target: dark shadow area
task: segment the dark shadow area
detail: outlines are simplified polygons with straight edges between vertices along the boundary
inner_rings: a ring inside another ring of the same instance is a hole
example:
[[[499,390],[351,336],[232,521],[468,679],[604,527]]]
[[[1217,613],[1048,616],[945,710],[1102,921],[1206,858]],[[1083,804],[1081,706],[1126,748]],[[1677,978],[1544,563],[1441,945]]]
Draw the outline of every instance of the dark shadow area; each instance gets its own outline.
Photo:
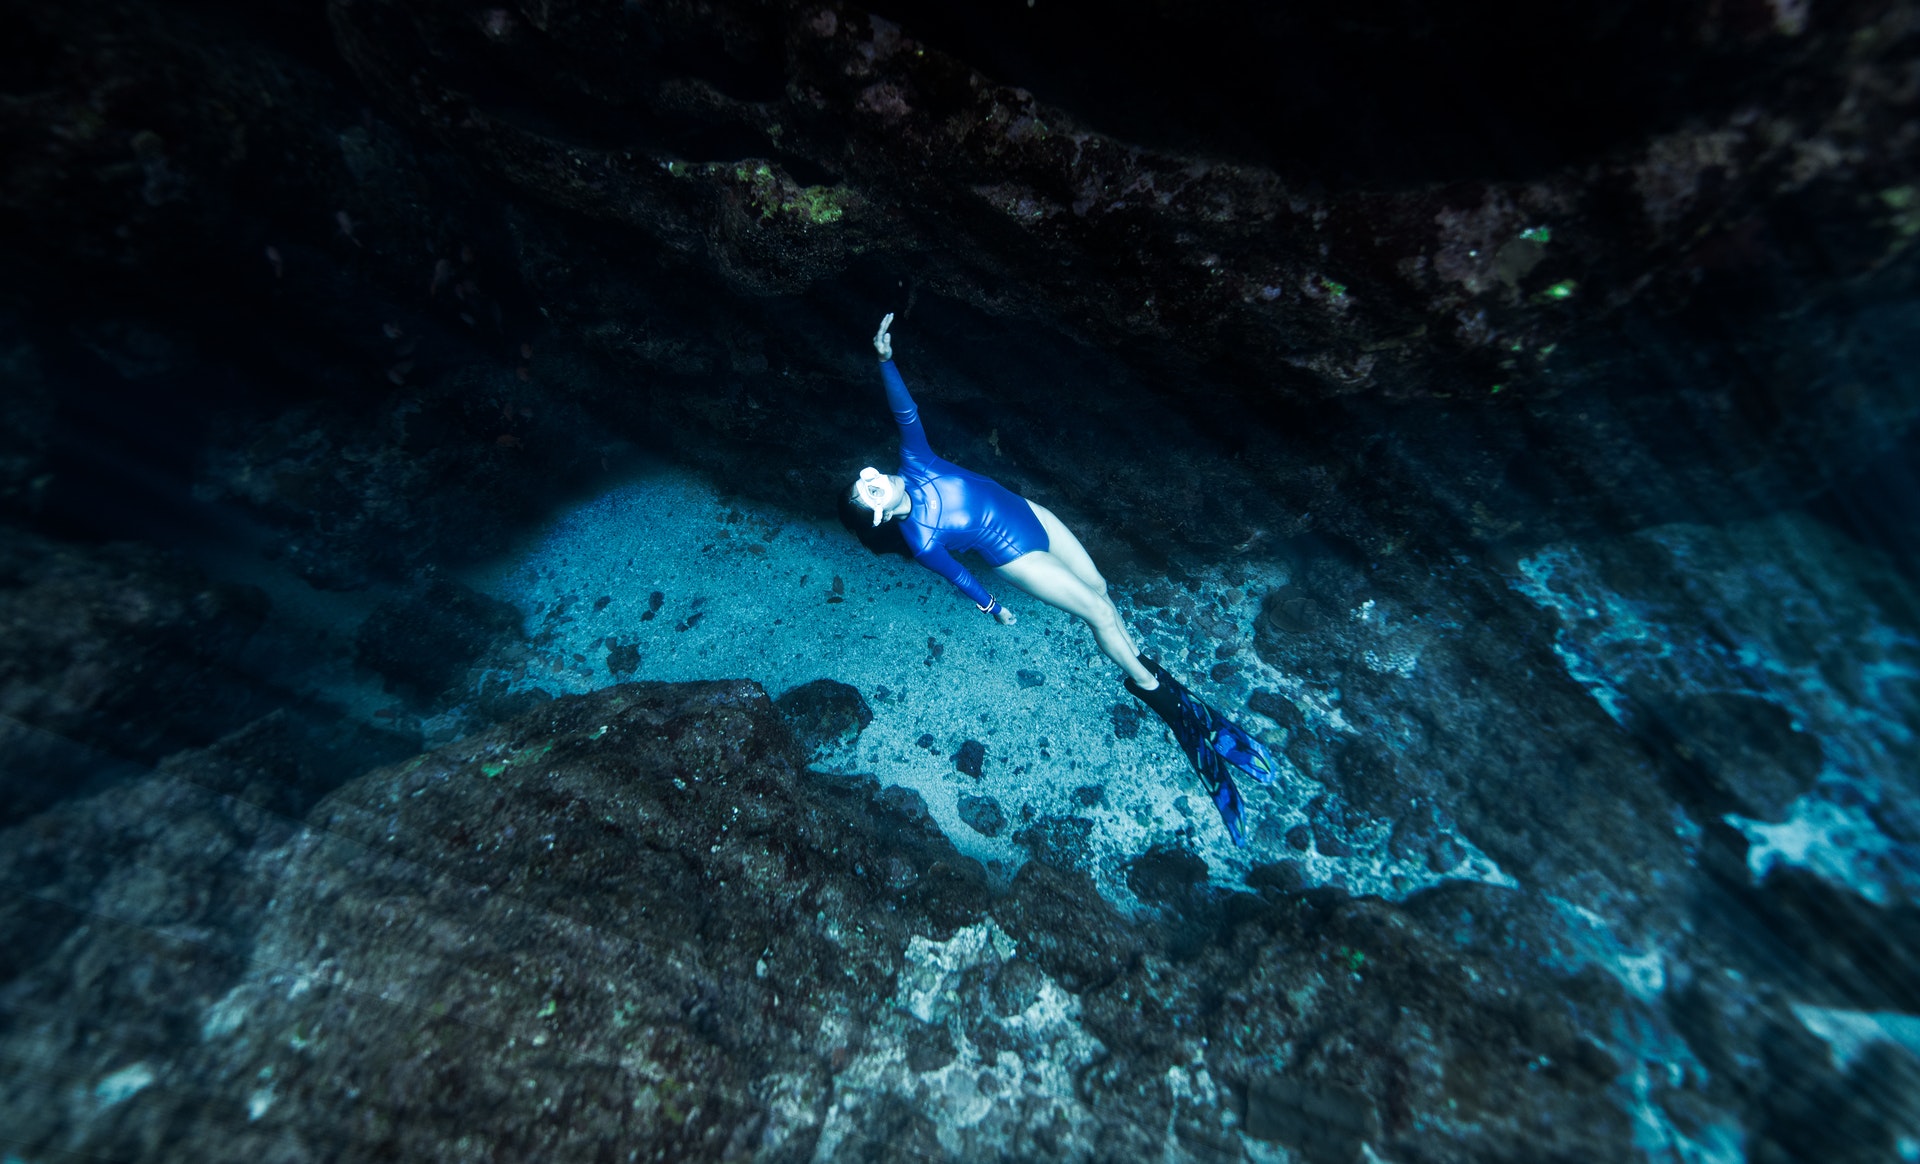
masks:
[[[1770,78],[1772,62],[1701,49],[1706,5],[1643,2],[1543,5],[1497,0],[1439,6],[1402,0],[1336,5],[1284,5],[1226,0],[1189,4],[1001,0],[965,7],[894,0],[879,7],[908,32],[1123,139],[1214,154],[1335,187],[1526,177],[1606,150],[1710,108],[1730,108]]]

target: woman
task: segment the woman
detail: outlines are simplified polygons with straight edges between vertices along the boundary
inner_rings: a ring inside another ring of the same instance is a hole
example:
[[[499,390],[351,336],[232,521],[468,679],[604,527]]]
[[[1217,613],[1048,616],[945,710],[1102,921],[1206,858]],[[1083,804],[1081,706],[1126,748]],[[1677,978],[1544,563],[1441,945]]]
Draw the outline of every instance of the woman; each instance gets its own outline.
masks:
[[[1107,592],[1107,584],[1078,540],[1048,509],[1018,496],[990,479],[937,457],[930,449],[914,403],[892,359],[889,312],[873,340],[901,443],[901,472],[884,475],[872,466],[863,468],[843,502],[843,516],[870,515],[873,528],[894,520],[914,560],[946,578],[1000,624],[1012,626],[1017,619],[953,556],[969,549],[984,557],[1002,577],[1034,597],[1087,622],[1103,652],[1125,671],[1125,688],[1155,712],[1173,732],[1215,803],[1235,844],[1244,846],[1242,802],[1231,775],[1234,766],[1266,784],[1277,770],[1267,749],[1187,690],[1152,661],[1139,654]]]

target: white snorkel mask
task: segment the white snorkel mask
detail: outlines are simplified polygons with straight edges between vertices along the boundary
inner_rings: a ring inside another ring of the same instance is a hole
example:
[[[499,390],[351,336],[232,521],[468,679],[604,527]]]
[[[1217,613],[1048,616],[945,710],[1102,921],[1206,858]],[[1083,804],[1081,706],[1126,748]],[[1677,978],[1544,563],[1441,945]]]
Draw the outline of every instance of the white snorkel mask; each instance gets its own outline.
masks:
[[[859,476],[859,491],[861,499],[873,512],[872,524],[876,527],[883,523],[887,506],[884,500],[876,502],[867,487],[869,482],[885,482],[886,477],[873,467],[869,466],[861,470]],[[884,498],[884,493],[879,495]]]

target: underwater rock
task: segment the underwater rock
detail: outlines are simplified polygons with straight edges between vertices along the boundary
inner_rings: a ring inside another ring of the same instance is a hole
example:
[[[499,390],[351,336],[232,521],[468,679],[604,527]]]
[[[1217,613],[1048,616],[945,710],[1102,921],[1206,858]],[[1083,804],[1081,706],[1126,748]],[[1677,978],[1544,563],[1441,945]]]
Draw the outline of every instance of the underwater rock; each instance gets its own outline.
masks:
[[[4,367],[5,391],[0,391],[0,511],[16,519],[38,517],[46,511],[56,479],[50,468],[51,441],[57,416],[55,391],[46,376],[35,346],[15,312],[0,311],[0,367]]]
[[[521,632],[521,614],[512,607],[455,582],[436,579],[418,591],[400,595],[380,603],[354,633],[354,656],[357,663],[381,675],[390,689],[431,703],[462,683],[470,669],[495,645]]]
[[[167,1093],[184,1082],[174,1064],[186,1049],[179,1032],[196,1031],[248,969],[251,941],[271,893],[261,893],[254,855],[275,849],[300,831],[296,821],[200,784],[201,764],[191,755],[176,758],[166,775],[132,781],[108,795],[67,801],[23,828],[0,833],[0,882],[8,891],[0,909],[0,973],[15,1021],[0,1038],[11,1064],[36,1064],[30,1073],[12,1067],[0,1096],[0,1119],[18,1151],[38,1153],[56,1143],[87,1144],[98,1154],[152,1159],[172,1113],[206,1109]],[[73,1090],[76,1078],[97,1101],[70,1117],[55,1096]],[[212,783],[236,784],[231,763],[215,760]],[[231,1111],[245,1111],[245,1089],[228,1094]],[[100,1084],[117,1075],[130,1083],[118,1091]]]
[[[1376,1110],[1363,1094],[1335,1083],[1309,1083],[1269,1075],[1254,1078],[1247,1086],[1246,1119],[1247,1134],[1259,1139],[1282,1141],[1300,1150],[1311,1164],[1352,1164],[1360,1158],[1362,1144],[1379,1139],[1380,1123]]]
[[[615,676],[630,676],[638,669],[640,662],[640,653],[638,645],[634,643],[626,643],[610,640],[607,645],[607,653],[605,664],[609,673]]]
[[[1400,777],[1396,760],[1391,748],[1374,738],[1363,736],[1345,741],[1336,754],[1335,762],[1326,773],[1331,783],[1345,801],[1369,816],[1394,819],[1409,809],[1416,787]]]
[[[1648,735],[1658,741],[1678,781],[1686,785],[1706,813],[1732,812],[1773,823],[1786,820],[1792,803],[1814,786],[1824,762],[1820,739],[1794,724],[1790,711],[1752,695],[1713,693],[1674,698],[1641,689],[1635,709],[1644,718]]]
[[[335,793],[317,830],[275,832],[337,783],[367,740],[303,771],[307,729],[265,723],[138,779],[139,766],[254,719],[267,683],[230,667],[259,613],[244,589],[213,594],[93,546],[6,552],[5,700],[7,780],[17,816],[74,796],[0,838],[7,1075],[0,1120],[27,1155],[258,1160],[283,1156],[593,1156],[610,1143],[663,1158],[1239,1159],[1255,1124],[1297,1155],[1430,1159],[1847,1159],[1911,1142],[1910,1063],[1889,1046],[1826,1048],[1793,1003],[1852,1016],[1915,1010],[1912,590],[1831,536],[1777,517],[1909,438],[1919,409],[1910,6],[1606,6],[1481,28],[1452,13],[1396,25],[1296,9],[1104,14],[1101,43],[1059,5],[959,15],[725,0],[597,6],[333,3],[321,25],[282,6],[75,3],[18,5],[8,32],[24,71],[4,117],[23,150],[0,211],[33,337],[0,345],[0,507],[53,529],[89,530],[153,482],[257,528],[301,578],[345,589],[488,552],[561,491],[598,487],[643,443],[769,507],[819,506],[891,438],[862,385],[872,361],[819,330],[825,298],[911,315],[909,375],[940,443],[1063,511],[1103,563],[1131,561],[1173,659],[1285,676],[1287,758],[1335,794],[1280,837],[1202,925],[1117,917],[1093,886],[1133,855],[1078,848],[1071,817],[1023,831],[1036,854],[997,901],[911,802],[861,780],[798,774],[760,693],[724,685],[482,710],[528,718]],[[397,607],[366,656],[430,696],[464,677],[465,630],[417,635]],[[1209,636],[1246,635],[1182,569],[1294,562],[1230,664]],[[1417,134],[1432,73],[1394,74],[1412,51],[1464,77],[1473,133]],[[1405,871],[1462,877],[1390,902],[1306,885],[1377,862],[1383,848]],[[1236,136],[1297,105],[1285,149]],[[1190,871],[1173,861],[1141,882],[1171,895]],[[954,763],[979,780],[986,748],[968,740]],[[1298,102],[1239,99],[1265,77]],[[1361,70],[1365,101],[1324,79]],[[107,772],[113,797],[71,786]]]
[[[797,744],[805,754],[817,758],[844,751],[853,746],[873,718],[865,699],[855,686],[824,678],[799,685],[785,693],[774,704]]]
[[[958,771],[977,780],[981,779],[986,756],[986,746],[977,740],[966,739],[951,757]]]
[[[168,757],[156,768],[156,778],[181,780],[291,818],[301,817],[324,795],[372,767],[399,762],[418,751],[417,738],[367,727],[337,715],[328,716],[313,708],[278,709],[202,748]]]
[[[1099,898],[1089,875],[1035,860],[1021,867],[1007,895],[994,903],[993,914],[999,925],[1014,939],[1022,957],[1030,960],[1072,993],[1081,994],[1114,981],[1140,954],[1144,945],[1141,935],[1131,931],[1108,904]],[[1126,1039],[1109,1046],[1125,1046]]]
[[[179,559],[147,547],[121,544],[94,546],[59,544],[14,529],[0,528],[0,750],[0,823],[15,820],[130,762],[137,767],[175,749],[205,743],[272,709],[277,698],[242,667],[240,655],[265,618],[268,600],[257,588],[214,582]]]
[[[1303,725],[1303,717],[1293,701],[1277,693],[1257,689],[1247,697],[1246,705],[1249,710],[1273,720],[1282,728],[1297,730]]]
[[[467,707],[469,724],[474,727],[494,724],[519,717],[550,703],[554,697],[552,693],[542,688],[532,688],[516,691],[508,684],[496,681],[482,683]]]
[[[1429,847],[1439,835],[1439,828],[1431,807],[1414,806],[1394,821],[1388,840],[1388,851],[1395,860],[1413,864],[1424,859]]]
[[[1739,1094],[1845,1094],[1845,1080],[1824,1054],[1797,1054],[1791,1083],[1762,1051],[1794,1021],[1783,1004],[1729,996],[1734,979],[1696,975],[1684,1009],[1687,1039],[1730,1075],[1644,1074],[1644,1063],[1685,1060],[1656,995],[1627,990],[1573,916],[1534,892],[1452,882],[1398,904],[1302,886],[1299,867],[1262,865],[1247,876],[1259,895],[1209,896],[1207,863],[1184,848],[1157,849],[1130,864],[1128,885],[1167,916],[1123,920],[1081,871],[1031,860],[1001,896],[938,834],[917,802],[864,779],[805,772],[771,701],[751,683],[627,684],[549,703],[527,716],[336,787],[300,821],[251,802],[287,777],[301,749],[271,723],[189,754],[109,795],[73,799],[0,838],[0,962],[16,1021],[0,1032],[0,1056],[37,1066],[0,1089],[0,1117],[26,1154],[52,1144],[98,1156],[248,1161],[275,1145],[304,1153],[357,1154],[390,1145],[410,1159],[454,1160],[474,1137],[569,1156],[613,1140],[671,1160],[888,1158],[915,1144],[937,1159],[1217,1159],[1249,1138],[1286,1145],[1307,1160],[1352,1160],[1363,1142],[1384,1159],[1633,1158],[1636,1128],[1703,1137],[1742,1110]],[[1808,879],[1769,890],[1776,924],[1813,928],[1834,904]],[[1875,938],[1863,924],[1849,954],[1881,969],[1908,964],[1909,919]],[[1897,977],[1855,974],[1849,996],[1889,1010],[1912,1002]],[[1072,838],[1074,820],[1048,817],[1026,833],[1029,845]],[[1848,1107],[1869,1140],[1885,1128],[1886,1104]],[[989,1100],[979,1121],[955,1113],[949,1085]],[[1799,1145],[1803,1131],[1774,1123],[1769,1138]],[[91,1101],[68,1105],[77,1078]]]
[[[1314,849],[1322,855],[1339,858],[1352,856],[1354,851],[1351,841],[1352,830],[1367,824],[1367,815],[1357,807],[1346,804],[1334,796],[1320,796],[1308,804],[1309,825]]]
[[[5,1123],[24,1152],[53,1141],[118,1156],[144,1141],[199,1160],[244,1160],[270,1142],[350,1155],[386,1142],[412,1159],[452,1159],[468,1135],[568,1155],[613,1138],[677,1160],[732,1158],[745,1125],[758,1152],[818,1136],[832,1082],[891,1004],[892,978],[912,944],[975,922],[987,901],[978,867],[858,786],[809,782],[792,761],[770,701],[752,685],[715,683],[674,687],[635,685],[568,700],[439,752],[375,771],[330,795],[302,825],[194,784],[206,762],[187,755],[119,797],[75,801],[32,829],[0,833],[0,879],[39,898],[7,894],[0,928],[40,937],[8,946],[14,1005],[48,1017],[78,1002],[83,1026],[48,1021],[0,1034],[10,1061],[69,1062],[91,1081],[140,1063],[142,1080],[113,1075],[112,1099],[70,1119],[50,1099],[72,1079],[59,1070],[0,1098]],[[208,1109],[238,1112],[244,1123],[207,1125],[208,1143],[175,1121]],[[371,1122],[313,1120],[342,1102]],[[243,739],[219,762],[217,779],[246,758]],[[76,978],[73,959],[97,961],[102,971]],[[197,1032],[187,1043],[157,1034],[164,1026]],[[529,1117],[554,1099],[565,1118]],[[88,925],[93,935],[62,947],[60,938]],[[872,875],[898,863],[913,879]],[[772,1078],[791,1104],[759,1091]],[[448,1067],[420,1073],[422,1055]]]
[[[1186,849],[1157,847],[1127,863],[1126,884],[1140,900],[1152,904],[1174,904],[1186,901],[1197,887],[1206,884],[1209,871],[1206,862]]]
[[[1031,825],[1013,834],[1013,840],[1028,851],[1035,862],[1064,870],[1083,868],[1090,854],[1090,836],[1093,825],[1087,818],[1074,816],[1043,816]]]
[[[931,822],[931,817],[924,799],[918,791],[901,785],[891,785],[882,789],[875,798],[877,803],[886,810],[906,819],[924,823]]]
[[[1465,856],[1464,850],[1458,840],[1450,836],[1442,835],[1435,838],[1428,846],[1425,853],[1427,866],[1434,874],[1445,874],[1451,872],[1459,866]]]
[[[957,811],[962,821],[975,831],[987,837],[997,837],[1005,826],[1006,817],[999,803],[991,797],[962,794],[959,798]]]

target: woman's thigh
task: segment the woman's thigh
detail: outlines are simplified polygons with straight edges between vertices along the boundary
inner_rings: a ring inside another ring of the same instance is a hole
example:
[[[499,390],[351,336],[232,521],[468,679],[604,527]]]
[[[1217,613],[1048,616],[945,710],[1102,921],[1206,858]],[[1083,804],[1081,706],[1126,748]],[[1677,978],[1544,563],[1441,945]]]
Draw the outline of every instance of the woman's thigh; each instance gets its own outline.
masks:
[[[1031,551],[999,567],[995,570],[1033,597],[1090,622],[1099,618],[1108,608],[1105,598],[1089,586],[1053,551]]]
[[[1106,582],[1084,548],[1072,532],[1048,509],[1029,500],[1029,505],[1041,522],[1050,539],[1049,551],[1082,582],[1097,594],[1105,594]]]

